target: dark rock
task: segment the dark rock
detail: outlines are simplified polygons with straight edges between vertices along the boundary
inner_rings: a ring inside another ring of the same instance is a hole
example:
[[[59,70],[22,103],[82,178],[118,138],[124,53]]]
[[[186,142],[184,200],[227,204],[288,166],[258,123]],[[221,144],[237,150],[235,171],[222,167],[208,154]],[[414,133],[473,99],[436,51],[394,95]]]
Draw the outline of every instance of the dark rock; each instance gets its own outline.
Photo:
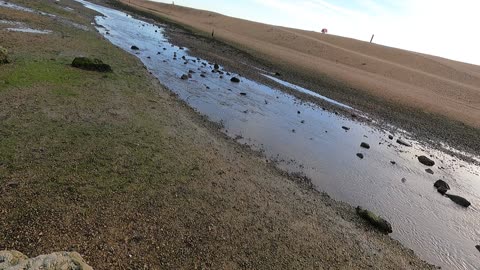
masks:
[[[450,190],[450,188],[448,184],[449,183],[444,182],[446,181],[441,180],[437,180],[434,184],[434,187],[438,189],[441,188],[445,188],[446,190]]]
[[[305,122],[305,120],[301,120],[301,123],[304,124]]]
[[[140,49],[136,46],[134,45],[130,47],[132,48],[130,49],[134,50],[138,50]]]
[[[391,164],[394,165],[397,163],[394,161],[390,161]]]
[[[475,246],[478,251],[480,251],[480,245],[477,245]]]
[[[277,73],[276,71],[275,76],[281,77],[282,76],[278,71]]]
[[[449,190],[443,187],[439,187],[438,189],[437,187],[437,193],[438,191],[441,195],[445,195],[447,192]]]
[[[215,63],[214,65],[214,69],[217,70],[219,69],[219,65]]]
[[[342,130],[343,129],[347,131],[351,129],[350,128],[345,126],[342,126]]]
[[[110,65],[103,63],[101,60],[97,59],[92,59],[85,57],[76,57],[72,62],[72,67],[73,67],[85,70],[103,72],[111,72],[112,70],[110,66]]]
[[[204,78],[207,76],[204,74],[199,75]]]
[[[461,206],[466,207],[468,207],[472,204],[469,201],[462,197],[456,195],[446,194],[444,195],[449,198],[454,202]]]
[[[431,169],[429,168],[425,170],[426,172],[433,175],[434,173],[435,172]]]
[[[365,158],[363,157],[365,156],[361,153],[358,153],[356,154],[358,158],[359,157],[361,159]]]
[[[419,162],[427,166],[434,166],[435,164],[435,162],[429,158],[425,156],[419,156],[418,158]]]
[[[387,137],[391,140],[393,140],[394,137],[391,135],[390,135]]]
[[[11,188],[15,188],[19,186],[19,183],[14,181],[13,181],[6,183],[6,186]]]
[[[245,96],[248,94],[244,92],[241,92],[240,95]]]
[[[409,143],[401,139],[397,139],[397,143],[404,146],[410,147],[413,146]]]
[[[370,149],[370,145],[368,143],[362,142],[360,146],[363,148]]]
[[[299,111],[297,111],[297,114],[301,114],[301,112]]]
[[[370,211],[363,209],[359,206],[357,206],[356,211],[357,214],[364,219],[381,232],[385,234],[388,234],[393,232],[391,224],[387,221],[379,216],[376,215]]]
[[[188,80],[188,75],[184,74],[180,77],[182,80]]]
[[[195,71],[191,70],[189,70],[189,73],[193,73],[191,74],[196,73]]]
[[[236,77],[232,77],[231,80],[231,82],[237,83],[241,82],[239,81],[241,80]]]
[[[401,179],[402,183],[404,183],[408,180],[405,178],[403,178]]]

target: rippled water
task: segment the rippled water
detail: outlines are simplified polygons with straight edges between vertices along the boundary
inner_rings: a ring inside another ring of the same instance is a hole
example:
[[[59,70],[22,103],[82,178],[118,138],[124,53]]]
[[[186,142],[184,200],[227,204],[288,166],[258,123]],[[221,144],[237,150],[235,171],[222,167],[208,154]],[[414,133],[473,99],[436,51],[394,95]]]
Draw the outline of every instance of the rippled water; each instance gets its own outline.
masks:
[[[219,72],[212,72],[214,65],[189,54],[188,50],[170,44],[164,35],[162,28],[131,17],[122,12],[77,0],[104,15],[96,18],[99,32],[117,46],[137,56],[162,83],[200,113],[207,116],[213,121],[224,124],[223,131],[240,143],[246,143],[255,149],[263,151],[267,157],[278,162],[278,167],[291,172],[300,172],[311,178],[316,187],[336,199],[367,208],[383,216],[392,223],[394,232],[391,236],[413,250],[422,258],[432,263],[451,269],[474,269],[479,266],[480,254],[474,246],[480,243],[480,210],[480,190],[479,167],[472,165],[408,139],[408,134],[402,133],[394,134],[394,141],[388,138],[389,133],[324,110],[311,103],[302,101],[280,91],[234,74],[229,75],[221,66]],[[473,205],[466,210],[435,191],[432,184],[438,179],[443,179],[449,183],[452,189],[450,193],[466,197]],[[263,74],[273,80],[295,90],[313,95],[343,107],[347,106],[272,76]],[[433,168],[434,176],[425,172],[426,167],[418,162],[416,155],[431,155],[437,164]],[[394,142],[399,136],[412,143],[413,147],[405,147]],[[372,148],[367,150],[360,147],[361,142],[368,142]],[[234,83],[229,80],[234,75],[241,79],[241,83]],[[181,76],[190,72],[191,79],[181,80]],[[356,153],[364,153],[364,159],[358,159]],[[141,50],[131,50],[132,45],[138,46]],[[350,127],[347,132],[342,126]]]

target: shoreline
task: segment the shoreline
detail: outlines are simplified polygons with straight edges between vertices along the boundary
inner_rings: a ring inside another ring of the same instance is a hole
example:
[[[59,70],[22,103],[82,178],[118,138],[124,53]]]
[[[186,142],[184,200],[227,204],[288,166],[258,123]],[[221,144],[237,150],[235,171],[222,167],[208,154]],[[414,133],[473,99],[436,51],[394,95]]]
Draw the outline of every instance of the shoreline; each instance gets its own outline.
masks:
[[[129,9],[133,8],[139,14],[153,20],[158,19],[165,23],[173,25],[185,33],[174,35],[173,39],[182,46],[190,47],[193,52],[208,59],[217,60],[223,64],[241,73],[243,72],[259,81],[268,85],[273,85],[297,97],[299,94],[285,87],[280,86],[261,76],[254,72],[248,72],[248,68],[230,59],[240,55],[249,62],[261,67],[273,73],[278,72],[282,74],[281,79],[300,86],[349,105],[366,113],[372,118],[380,120],[379,126],[384,129],[390,124],[408,132],[415,140],[427,142],[435,148],[447,152],[472,163],[475,161],[460,154],[450,151],[442,146],[442,142],[460,151],[472,154],[480,152],[480,143],[476,138],[480,137],[480,128],[476,128],[440,115],[427,112],[421,109],[387,100],[381,97],[373,95],[362,90],[353,88],[345,83],[340,82],[325,75],[319,75],[297,69],[292,69],[277,61],[266,60],[267,56],[224,39],[212,39],[209,35],[191,25],[187,25],[158,12],[135,5],[130,5],[118,0],[110,0],[109,4]],[[228,56],[211,53],[206,53],[207,45],[197,49],[195,45],[202,43],[225,48]],[[299,97],[311,101],[316,100],[305,95]],[[191,41],[196,38],[200,41]],[[345,115],[350,115],[347,111]]]

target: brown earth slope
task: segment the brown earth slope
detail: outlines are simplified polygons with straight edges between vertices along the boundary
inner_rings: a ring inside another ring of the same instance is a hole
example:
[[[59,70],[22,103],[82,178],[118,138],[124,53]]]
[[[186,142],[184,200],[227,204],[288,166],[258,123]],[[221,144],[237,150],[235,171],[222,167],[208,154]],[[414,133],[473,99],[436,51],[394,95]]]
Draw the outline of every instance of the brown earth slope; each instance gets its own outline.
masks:
[[[233,18],[215,13],[187,8],[175,5],[156,3],[144,0],[121,0],[121,2],[152,12],[205,33],[215,32],[215,38],[223,40],[280,66],[289,66],[306,73],[322,75],[345,83],[351,87],[365,91],[369,94],[400,104],[418,108],[428,113],[439,114],[477,128],[480,127],[480,67],[435,57],[332,35],[324,35],[319,33],[269,25]]]

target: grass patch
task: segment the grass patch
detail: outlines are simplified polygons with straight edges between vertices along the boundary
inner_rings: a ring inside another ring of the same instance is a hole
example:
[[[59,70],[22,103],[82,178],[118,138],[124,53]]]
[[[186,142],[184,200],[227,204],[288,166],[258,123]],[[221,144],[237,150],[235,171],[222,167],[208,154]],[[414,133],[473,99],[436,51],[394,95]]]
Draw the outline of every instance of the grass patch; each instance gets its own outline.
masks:
[[[66,65],[55,61],[45,60],[35,60],[31,61],[25,60],[21,60],[4,67],[5,71],[0,74],[0,81],[4,81],[4,83],[0,85],[0,90],[4,90],[8,88],[28,87],[37,86],[57,86],[57,87],[65,85],[78,85],[81,78],[81,74],[73,69],[66,67]],[[64,95],[71,95],[72,92],[57,89],[56,91]]]

